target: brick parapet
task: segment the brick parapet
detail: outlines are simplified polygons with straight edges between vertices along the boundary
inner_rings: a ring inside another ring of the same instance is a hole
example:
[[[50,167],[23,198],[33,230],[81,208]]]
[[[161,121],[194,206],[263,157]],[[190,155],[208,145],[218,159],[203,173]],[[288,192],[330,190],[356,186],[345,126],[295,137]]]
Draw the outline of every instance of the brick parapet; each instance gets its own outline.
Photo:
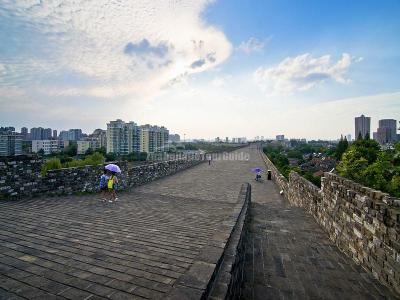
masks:
[[[267,166],[272,172],[272,178],[285,193],[285,197],[292,205],[302,207],[315,218],[328,234],[330,239],[346,254],[351,257],[365,269],[372,273],[380,281],[400,294],[400,199],[392,197],[387,194],[361,185],[332,173],[324,173],[320,189],[295,172],[290,172],[289,181],[285,181],[283,176],[266,156],[262,153],[263,158]]]

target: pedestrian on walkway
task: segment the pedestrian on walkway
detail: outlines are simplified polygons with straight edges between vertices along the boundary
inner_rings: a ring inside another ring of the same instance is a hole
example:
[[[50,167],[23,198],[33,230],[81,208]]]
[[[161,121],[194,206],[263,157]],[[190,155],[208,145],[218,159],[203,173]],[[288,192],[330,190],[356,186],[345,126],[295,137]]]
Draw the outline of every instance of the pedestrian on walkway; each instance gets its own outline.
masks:
[[[103,173],[100,178],[100,186],[102,201],[106,201],[107,200],[108,190],[107,183],[109,178],[108,176],[108,172],[104,167],[103,172]]]
[[[210,153],[208,156],[208,164],[211,165],[211,163],[212,157]]]
[[[252,171],[252,172],[256,174],[255,180],[258,181],[260,181],[261,177],[261,175],[262,169],[259,167],[255,167],[257,168],[253,168]]]
[[[118,187],[118,179],[116,175],[116,172],[111,172],[111,176],[109,177],[107,185],[110,196],[109,202],[112,203],[113,201],[117,201],[118,199],[116,192],[116,191]]]

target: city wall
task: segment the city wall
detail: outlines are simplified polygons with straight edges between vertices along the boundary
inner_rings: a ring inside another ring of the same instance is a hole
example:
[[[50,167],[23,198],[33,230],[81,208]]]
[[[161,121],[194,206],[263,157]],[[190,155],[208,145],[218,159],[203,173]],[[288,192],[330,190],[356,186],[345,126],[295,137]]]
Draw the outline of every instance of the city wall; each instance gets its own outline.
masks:
[[[52,170],[48,171],[45,176],[41,176],[42,159],[32,156],[15,156],[17,157],[4,158],[0,160],[0,199],[13,199],[43,195],[53,196],[66,194],[94,192],[99,190],[99,178],[103,171],[104,165],[75,167]],[[201,159],[180,159],[153,163],[134,167],[128,167],[128,162],[117,162],[121,169],[122,173],[118,176],[119,180],[119,189],[123,190],[132,187],[144,184],[198,164],[204,160]]]
[[[331,173],[325,173],[322,179],[321,190],[295,172],[291,173],[288,181],[283,177],[268,158],[262,153],[263,158],[272,173],[272,178],[283,191],[283,196],[293,205],[303,208],[312,215],[328,234],[330,239],[346,254],[351,257],[365,269],[372,273],[379,281],[400,293],[400,199],[394,198],[382,192],[371,189]]]

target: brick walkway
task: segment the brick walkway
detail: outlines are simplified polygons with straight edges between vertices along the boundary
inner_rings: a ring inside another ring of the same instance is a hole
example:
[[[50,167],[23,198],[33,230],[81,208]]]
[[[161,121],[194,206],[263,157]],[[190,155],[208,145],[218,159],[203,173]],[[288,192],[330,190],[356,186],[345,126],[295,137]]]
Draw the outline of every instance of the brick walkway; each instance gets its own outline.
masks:
[[[390,297],[390,293],[336,249],[313,219],[300,209],[288,207],[271,182],[256,183],[249,171],[252,167],[263,165],[255,148],[248,150],[251,158],[247,161],[214,161],[211,166],[204,164],[122,194],[120,203],[103,205],[96,196],[83,196],[51,198],[38,198],[26,201],[0,202],[0,299],[144,299],[165,298],[179,278],[186,274],[199,254],[213,235],[218,233],[217,227],[225,221],[232,212],[242,183],[248,181],[252,183],[252,216],[251,231],[246,240],[246,267],[243,299],[317,298],[336,299],[368,299]]]
[[[128,193],[121,194],[119,204],[102,204],[96,196],[77,196],[0,202],[0,299],[147,299],[162,298],[170,292],[177,279],[187,272],[207,242],[217,231],[218,226],[224,222],[232,212],[242,183],[253,177],[249,170],[253,166],[251,160],[239,162],[214,161],[210,167],[205,163],[177,174],[140,187]]]
[[[268,299],[398,299],[388,289],[379,283],[349,258],[343,254],[329,241],[327,236],[311,216],[305,213],[303,209],[289,206],[287,202],[280,196],[276,186],[270,181],[260,183],[252,182],[252,203],[250,211],[252,218],[250,225],[250,231],[246,237],[246,255],[244,288],[242,299],[250,300],[257,299],[263,300]]]

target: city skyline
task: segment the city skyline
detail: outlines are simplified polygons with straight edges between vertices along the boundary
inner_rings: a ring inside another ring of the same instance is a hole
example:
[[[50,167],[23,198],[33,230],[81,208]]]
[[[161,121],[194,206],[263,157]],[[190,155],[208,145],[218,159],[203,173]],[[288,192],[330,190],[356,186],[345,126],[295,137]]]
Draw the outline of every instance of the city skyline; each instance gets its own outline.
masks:
[[[261,136],[272,138],[281,133],[289,137],[336,140],[342,134],[354,134],[354,118],[362,114],[371,117],[371,130],[376,130],[380,119],[400,119],[400,80],[397,67],[400,63],[400,38],[398,34],[400,3],[396,1],[364,1],[362,5],[343,1],[322,2],[309,0],[296,3],[285,1],[256,1],[252,2],[219,0],[215,1],[122,1],[120,7],[109,1],[87,1],[79,10],[74,4],[64,0],[57,5],[47,0],[35,5],[25,1],[3,1],[0,6],[0,117],[3,123],[17,128],[41,126],[54,129],[81,128],[86,132],[105,127],[109,120],[122,119],[143,124],[164,124],[172,133],[178,133],[187,139],[244,136],[250,138]]]

